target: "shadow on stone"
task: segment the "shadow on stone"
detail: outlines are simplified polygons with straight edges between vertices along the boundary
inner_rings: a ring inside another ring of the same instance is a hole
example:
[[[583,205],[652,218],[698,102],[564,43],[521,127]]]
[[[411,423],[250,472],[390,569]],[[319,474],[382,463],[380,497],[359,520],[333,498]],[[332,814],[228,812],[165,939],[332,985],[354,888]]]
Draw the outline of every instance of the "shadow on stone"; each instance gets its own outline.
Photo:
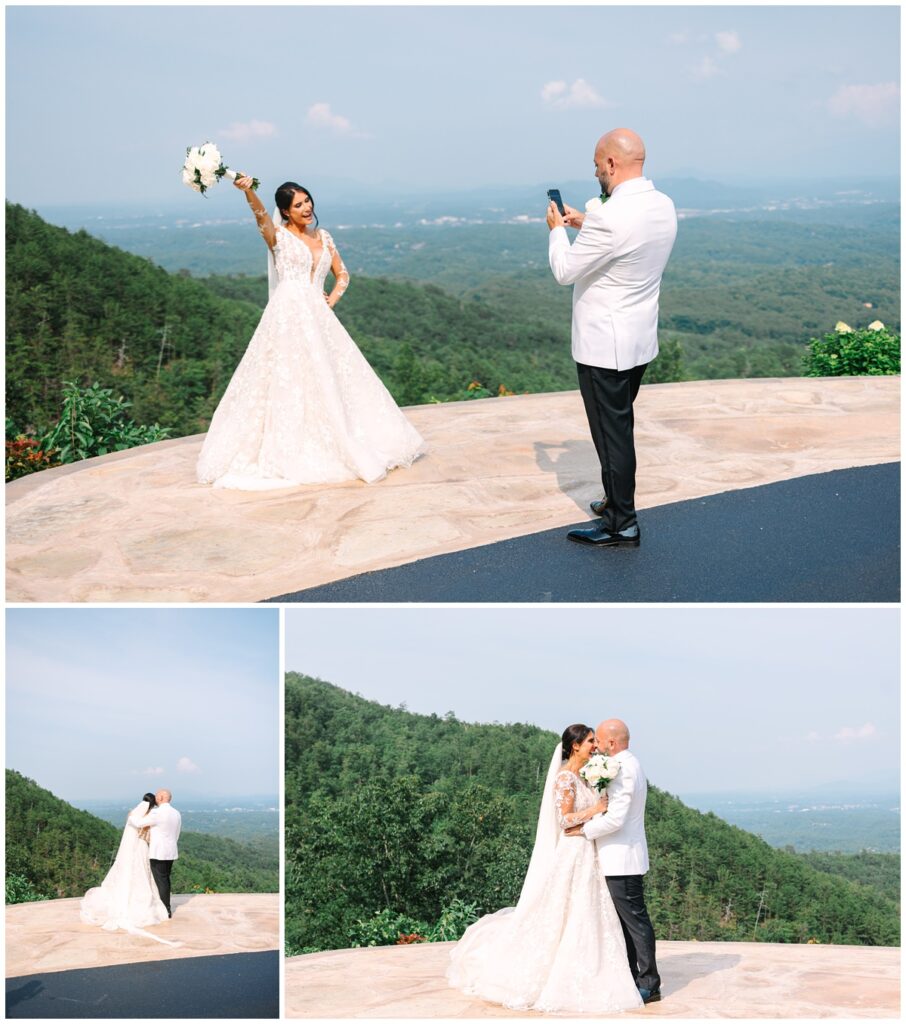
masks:
[[[566,440],[560,443],[535,442],[534,446],[536,463],[541,472],[556,475],[558,489],[575,503],[582,512],[588,513],[588,504],[584,496],[589,487],[594,485],[588,473],[590,463],[595,464],[596,456],[593,445],[590,441],[576,440]]]
[[[671,954],[662,977],[662,992],[665,997],[675,995],[692,982],[703,977],[723,971],[731,970],[740,964],[743,959],[741,955],[731,954],[703,954],[695,953],[683,954]]]

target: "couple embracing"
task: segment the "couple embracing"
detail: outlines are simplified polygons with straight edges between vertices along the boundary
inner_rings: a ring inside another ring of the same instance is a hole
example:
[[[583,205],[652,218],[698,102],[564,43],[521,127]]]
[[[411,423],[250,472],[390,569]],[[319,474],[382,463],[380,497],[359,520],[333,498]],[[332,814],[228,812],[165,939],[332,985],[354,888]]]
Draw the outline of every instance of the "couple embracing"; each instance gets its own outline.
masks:
[[[254,178],[245,175],[233,183],[245,194],[269,254],[269,301],[251,341],[214,414],[198,460],[197,480],[221,488],[257,490],[352,480],[379,481],[394,467],[407,467],[426,450],[425,442],[398,407],[333,311],[348,285],[349,275],[332,236],[318,224],[313,195],[301,185],[288,181],[275,191],[275,210],[270,215],[254,191]],[[677,220],[673,202],[643,176],[645,148],[640,136],[627,129],[616,129],[599,138],[594,153],[595,175],[602,191],[599,199],[590,200],[584,212],[551,203],[547,214],[550,267],[558,284],[573,285],[572,350],[592,438],[600,461],[604,494],[590,506],[600,520],[593,528],[569,531],[568,539],[598,547],[638,547],[641,539],[635,511],[635,459],[633,407],[647,364],[657,356],[658,303],[661,277],[676,238]],[[564,228],[580,229],[571,246]],[[325,288],[330,273],[336,282],[328,293]]]
[[[643,877],[649,866],[644,824],[647,782],[639,760],[629,751],[629,732],[624,722],[614,719],[600,723],[596,732],[580,723],[567,728],[554,752],[545,783],[532,856],[517,905],[486,916],[470,926],[452,952],[447,978],[453,987],[513,1009],[558,1013],[606,1013],[630,1010],[660,999],[661,982],[655,959],[655,936],[644,900]],[[603,793],[585,780],[608,780]]]
[[[170,880],[173,863],[178,857],[178,841],[181,829],[181,815],[171,804],[172,796],[169,790],[162,789],[155,793],[146,793],[139,804],[129,813],[114,862],[100,886],[89,890],[81,902],[80,917],[83,923],[99,926],[110,931],[121,930],[169,945],[180,945],[143,930],[149,926],[158,924],[172,917]]]

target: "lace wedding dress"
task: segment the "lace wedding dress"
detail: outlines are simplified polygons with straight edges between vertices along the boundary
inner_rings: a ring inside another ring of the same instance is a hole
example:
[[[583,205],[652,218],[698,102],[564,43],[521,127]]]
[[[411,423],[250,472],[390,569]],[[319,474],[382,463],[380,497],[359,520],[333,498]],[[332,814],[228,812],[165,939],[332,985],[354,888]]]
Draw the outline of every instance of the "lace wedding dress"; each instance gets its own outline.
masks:
[[[515,1009],[559,1013],[612,1013],[637,1008],[643,1004],[628,965],[626,947],[621,925],[598,863],[595,844],[583,837],[566,837],[561,830],[570,823],[561,810],[570,805],[575,813],[589,808],[598,800],[596,795],[575,773],[551,766],[532,861],[517,906],[484,917],[469,927],[452,952],[447,978],[451,985],[469,994]]]
[[[407,420],[323,297],[323,286],[336,251],[331,235],[319,228],[322,251],[315,266],[310,246],[282,226],[277,227],[273,255],[278,282],[248,347],[212,419],[197,465],[197,481],[220,487],[250,490],[339,482],[359,478],[370,483],[381,479],[394,467],[408,466],[426,449],[422,438]]]
[[[143,801],[129,815],[114,862],[100,886],[88,890],[80,905],[80,918],[82,922],[111,931],[121,930],[173,946],[180,946],[142,929],[168,920],[167,910],[160,898],[151,873],[149,844],[138,836],[148,804]]]

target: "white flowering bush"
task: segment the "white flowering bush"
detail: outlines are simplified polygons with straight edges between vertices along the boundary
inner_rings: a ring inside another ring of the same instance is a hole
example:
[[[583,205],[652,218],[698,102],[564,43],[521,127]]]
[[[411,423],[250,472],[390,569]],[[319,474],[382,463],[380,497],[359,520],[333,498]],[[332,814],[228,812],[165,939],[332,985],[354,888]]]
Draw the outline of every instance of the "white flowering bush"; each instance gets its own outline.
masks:
[[[832,376],[895,375],[900,373],[900,334],[889,329],[879,320],[875,320],[865,328],[855,329],[843,321],[837,321],[833,331],[809,341],[804,368],[805,375],[813,377]]]

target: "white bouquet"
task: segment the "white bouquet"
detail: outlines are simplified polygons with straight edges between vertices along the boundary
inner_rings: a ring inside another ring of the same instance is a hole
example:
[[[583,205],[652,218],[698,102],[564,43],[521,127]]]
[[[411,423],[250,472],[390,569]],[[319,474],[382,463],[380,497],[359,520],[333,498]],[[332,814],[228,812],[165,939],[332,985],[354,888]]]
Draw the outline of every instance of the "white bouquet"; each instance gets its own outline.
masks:
[[[594,754],[589,759],[579,770],[579,775],[591,786],[599,792],[603,791],[619,772],[620,763],[601,754]]]
[[[182,169],[182,182],[197,192],[203,194],[225,176],[233,181],[245,175],[241,172],[234,171],[224,165],[220,151],[214,143],[207,142],[199,146],[187,147],[185,164]],[[251,186],[256,191],[261,183],[256,177]]]
[[[585,205],[586,212],[590,212],[603,206],[609,198],[606,194],[602,193],[600,195],[588,200]]]

